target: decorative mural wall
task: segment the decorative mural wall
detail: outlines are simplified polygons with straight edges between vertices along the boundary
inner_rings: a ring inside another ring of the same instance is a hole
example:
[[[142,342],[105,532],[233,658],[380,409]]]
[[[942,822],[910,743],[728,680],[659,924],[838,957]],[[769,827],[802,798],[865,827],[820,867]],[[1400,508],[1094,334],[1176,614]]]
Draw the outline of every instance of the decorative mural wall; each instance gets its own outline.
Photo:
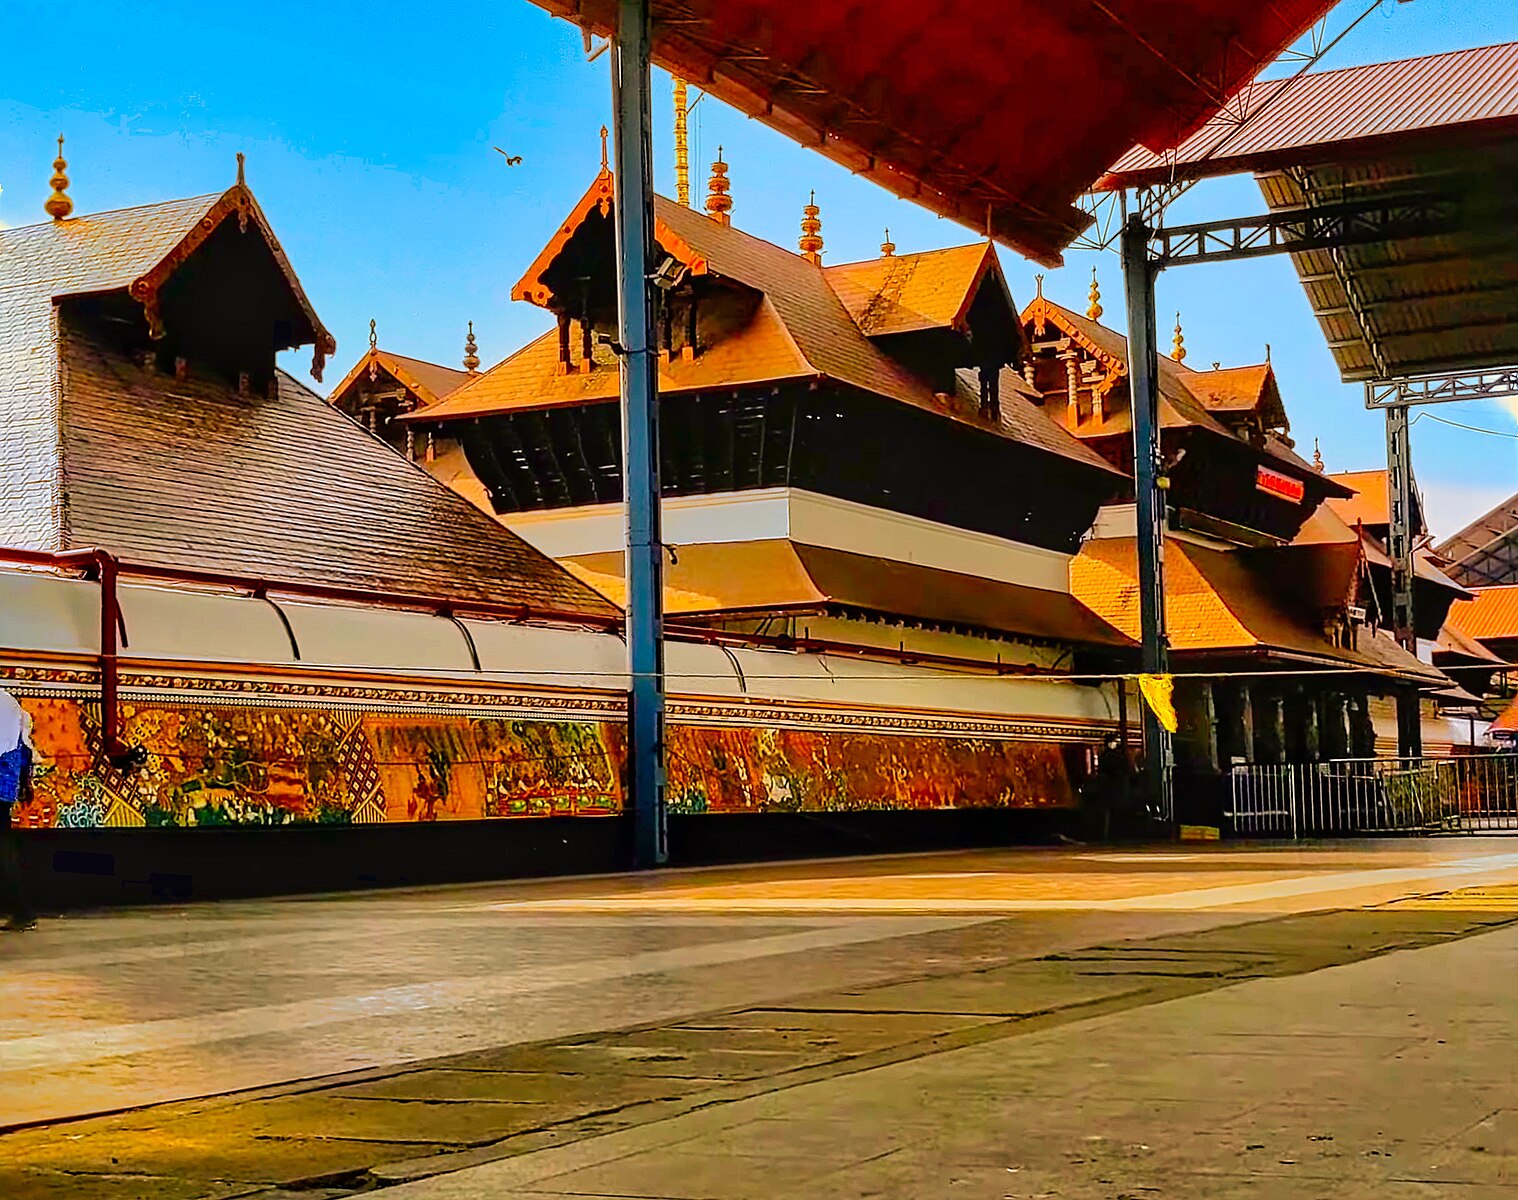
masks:
[[[623,808],[624,727],[617,721],[187,703],[122,703],[123,739],[148,753],[143,765],[123,773],[102,758],[97,707],[75,699],[23,698],[33,717],[37,759],[33,799],[15,813],[17,825],[34,828],[212,827],[242,825],[345,824],[615,814]],[[1069,806],[1076,801],[1061,747],[1049,743],[813,728],[718,727],[672,724],[668,751],[670,811],[694,813]]]

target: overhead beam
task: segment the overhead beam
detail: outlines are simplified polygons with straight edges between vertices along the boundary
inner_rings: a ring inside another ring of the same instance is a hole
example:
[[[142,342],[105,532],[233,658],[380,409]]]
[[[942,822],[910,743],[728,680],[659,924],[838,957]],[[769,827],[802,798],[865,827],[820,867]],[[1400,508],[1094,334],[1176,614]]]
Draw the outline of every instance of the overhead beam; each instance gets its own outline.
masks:
[[[1191,263],[1232,261],[1272,255],[1436,236],[1459,230],[1462,200],[1455,196],[1435,193],[1417,196],[1368,199],[1174,227],[1156,229],[1150,236],[1150,255],[1156,269]]]
[[[1489,370],[1439,373],[1380,381],[1370,381],[1365,384],[1366,407],[1370,409],[1500,398],[1518,395],[1518,364]]]

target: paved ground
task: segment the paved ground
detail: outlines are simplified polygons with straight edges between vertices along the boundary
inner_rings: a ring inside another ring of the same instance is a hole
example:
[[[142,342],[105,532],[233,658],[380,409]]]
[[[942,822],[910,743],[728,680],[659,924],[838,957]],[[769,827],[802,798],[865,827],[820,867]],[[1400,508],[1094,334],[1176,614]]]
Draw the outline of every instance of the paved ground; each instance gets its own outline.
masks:
[[[381,1186],[401,1200],[519,1195],[702,1198],[833,1196],[1485,1196],[1518,1179],[1518,1102],[1510,1098],[1513,1024],[1507,1001],[1518,917],[1518,842],[1449,839],[1286,850],[1231,847],[1141,852],[1033,851],[929,856],[108,913],[62,920],[0,943],[0,1126],[44,1123],[0,1137],[0,1195],[19,1197],[331,1196]],[[57,1119],[130,1108],[136,1111],[57,1125]],[[1421,903],[1407,898],[1454,889],[1455,898]]]

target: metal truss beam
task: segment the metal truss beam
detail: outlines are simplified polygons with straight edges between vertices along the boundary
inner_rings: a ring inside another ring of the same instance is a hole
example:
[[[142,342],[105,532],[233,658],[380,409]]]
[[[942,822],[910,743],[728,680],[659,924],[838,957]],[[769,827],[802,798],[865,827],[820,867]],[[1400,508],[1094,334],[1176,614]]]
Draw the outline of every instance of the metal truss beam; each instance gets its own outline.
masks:
[[[1377,198],[1282,211],[1249,218],[1237,218],[1158,229],[1150,236],[1151,261],[1157,269],[1192,263],[1234,261],[1284,253],[1294,253],[1441,235],[1459,228],[1461,203],[1458,197],[1441,193],[1392,198]]]
[[[1403,408],[1418,405],[1501,398],[1518,394],[1518,365],[1485,370],[1449,372],[1388,380],[1373,380],[1365,384],[1366,407],[1370,409]]]

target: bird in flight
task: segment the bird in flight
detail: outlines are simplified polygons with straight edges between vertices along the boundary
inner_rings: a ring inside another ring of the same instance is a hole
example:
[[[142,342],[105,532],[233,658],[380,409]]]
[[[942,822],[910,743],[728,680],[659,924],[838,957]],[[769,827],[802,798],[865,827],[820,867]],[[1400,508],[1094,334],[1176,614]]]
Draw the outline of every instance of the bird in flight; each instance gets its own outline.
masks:
[[[499,147],[492,147],[505,158],[508,166],[515,166],[521,164],[522,160],[522,156],[518,155],[515,156],[509,155]]]

